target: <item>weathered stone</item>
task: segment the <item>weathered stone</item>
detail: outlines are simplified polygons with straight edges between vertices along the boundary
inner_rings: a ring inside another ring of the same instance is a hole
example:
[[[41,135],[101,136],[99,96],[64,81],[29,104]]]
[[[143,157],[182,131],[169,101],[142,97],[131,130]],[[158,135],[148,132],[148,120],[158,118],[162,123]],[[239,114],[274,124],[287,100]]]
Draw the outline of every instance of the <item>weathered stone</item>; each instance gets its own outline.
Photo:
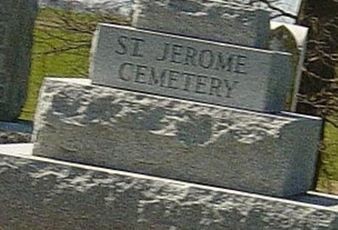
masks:
[[[35,144],[34,155],[44,156],[73,162],[77,162],[154,175],[164,177],[276,196],[288,196],[305,192],[311,188],[315,170],[318,142],[321,126],[321,119],[293,114],[275,115],[264,114],[163,97],[91,85],[89,80],[77,79],[56,79],[50,78],[45,81],[41,91],[33,135]]]
[[[338,198],[315,194],[304,195],[293,199],[303,200],[303,202],[279,199],[252,194],[193,184],[89,166],[69,163],[31,156],[28,149],[27,153],[9,150],[12,154],[0,154],[0,224],[1,228],[21,230],[32,229],[37,230],[53,229],[57,230],[80,229],[109,229],[138,230],[161,229],[176,230],[222,230],[226,229],[247,230],[275,230],[290,229],[333,230],[338,229]]]
[[[30,71],[30,63],[34,22],[37,10],[37,0],[1,0],[0,5],[0,120],[13,120],[17,118],[25,101],[26,95],[27,81]]]
[[[292,87],[290,87],[290,90],[287,97],[287,101],[285,107],[289,110],[292,106],[292,102],[294,94],[294,90],[295,82],[297,77],[298,70],[297,70],[300,58],[300,54],[298,48],[297,43],[294,37],[290,31],[288,30],[286,26],[281,26],[272,31],[271,48],[271,49],[276,50],[284,51],[286,50],[292,54],[292,60],[291,58],[292,68]]]
[[[284,23],[272,22],[271,27],[272,31],[271,36],[270,49],[275,50],[284,51],[292,54],[292,86],[288,96],[288,100],[286,104],[286,109],[290,111],[296,111],[298,95],[299,90],[300,86],[303,69],[303,65],[306,51],[307,41],[308,28],[303,26],[286,24]]]
[[[199,38],[209,40],[236,44],[260,48],[267,48],[269,35],[269,12],[261,9],[256,9],[246,5],[225,1],[221,2],[213,1],[189,0],[134,0],[134,9],[132,26],[139,28]]]
[[[291,82],[290,54],[276,51],[261,50],[188,38],[180,36],[170,35],[135,29],[130,27],[114,25],[101,24],[93,43],[93,55],[90,74],[94,84],[103,85],[173,97],[259,111],[267,111],[278,112],[283,110],[285,101]]]

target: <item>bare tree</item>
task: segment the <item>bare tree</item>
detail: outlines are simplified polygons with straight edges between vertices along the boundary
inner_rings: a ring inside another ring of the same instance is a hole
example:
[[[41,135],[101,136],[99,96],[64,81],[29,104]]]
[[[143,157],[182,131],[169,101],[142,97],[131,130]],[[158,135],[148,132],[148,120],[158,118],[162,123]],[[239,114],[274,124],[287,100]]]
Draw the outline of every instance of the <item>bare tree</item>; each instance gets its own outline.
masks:
[[[39,50],[34,53],[36,59],[39,57],[43,60],[47,57],[55,55],[66,54],[81,57],[87,57],[90,49],[92,37],[98,23],[101,22],[122,24],[124,25],[129,24],[129,19],[126,17],[121,17],[103,9],[107,2],[100,3],[102,5],[95,4],[89,9],[82,5],[77,1],[68,1],[67,4],[59,3],[55,5],[61,7],[47,8],[41,11],[45,11],[45,15],[38,17],[36,24],[35,42],[45,48]],[[87,76],[88,67],[79,66],[75,63],[71,63],[77,76]]]
[[[299,23],[310,28],[307,57],[305,62],[302,80],[299,95],[299,100],[297,110],[302,113],[321,116],[324,121],[324,129],[330,125],[338,129],[338,82],[337,75],[338,53],[338,13],[338,0],[326,0],[320,1],[308,0],[304,2],[302,12],[299,18]],[[325,135],[325,130],[323,130],[322,141],[322,146],[320,150],[320,159],[318,167],[318,177],[325,178],[320,185],[327,191],[331,190],[332,185],[331,183],[334,179],[333,175],[337,169],[332,167],[332,161],[338,158],[338,153],[329,150],[338,145],[338,140],[328,139]]]

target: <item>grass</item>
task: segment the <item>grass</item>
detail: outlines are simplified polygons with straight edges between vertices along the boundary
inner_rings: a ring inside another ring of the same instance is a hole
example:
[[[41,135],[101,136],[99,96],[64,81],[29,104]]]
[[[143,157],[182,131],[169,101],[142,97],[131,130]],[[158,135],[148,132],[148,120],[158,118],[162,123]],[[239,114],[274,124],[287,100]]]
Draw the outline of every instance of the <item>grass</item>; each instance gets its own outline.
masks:
[[[33,120],[38,97],[39,90],[45,76],[71,77],[87,77],[89,65],[89,53],[92,34],[91,33],[95,28],[96,22],[113,22],[119,24],[128,24],[125,20],[114,17],[102,15],[78,13],[71,12],[65,13],[64,11],[47,9],[41,9],[39,13],[35,29],[34,36],[35,40],[33,49],[32,68],[28,89],[28,97],[20,118],[26,120]],[[327,181],[338,181],[338,130],[331,125],[325,126],[325,142],[328,147],[326,153],[323,157],[319,178],[319,188],[323,191],[328,191]],[[62,18],[67,18],[71,25],[67,25]],[[68,50],[62,51],[62,47],[68,47]]]
[[[318,187],[321,190],[325,192],[330,192],[334,191],[338,196],[338,128],[333,126],[332,124],[326,124],[324,131],[324,137],[325,151],[322,157],[321,162],[321,166],[319,172],[320,172],[319,176]],[[338,117],[332,120],[338,125]],[[338,76],[338,68],[336,68],[336,76]]]
[[[325,140],[324,142],[326,146],[325,151],[322,157],[321,156],[321,161],[319,173],[318,188],[320,191],[327,192],[336,193],[338,196],[338,129],[330,124],[326,124],[325,129],[324,136]]]
[[[31,74],[28,87],[28,91],[27,100],[22,111],[20,118],[26,120],[32,120],[35,112],[39,90],[43,81],[44,77],[49,76],[57,76],[61,77],[68,76],[77,76],[84,77],[78,74],[79,67],[84,73],[88,67],[88,57],[82,57],[75,54],[67,53],[59,53],[61,54],[47,55],[34,55],[32,59],[32,65]],[[44,45],[35,43],[34,48],[34,52],[38,52],[45,49]],[[89,52],[83,49],[83,53],[87,53]],[[36,34],[40,34],[40,31],[37,31]]]
[[[32,58],[31,73],[29,81],[27,99],[19,119],[28,120],[33,120],[34,114],[38,99],[39,90],[45,77],[49,76],[66,77],[87,77],[89,66],[89,54],[92,34],[98,22],[112,22],[120,24],[127,24],[125,20],[110,16],[93,14],[94,13],[76,13],[69,11],[64,11],[46,8],[48,9],[40,9],[36,22],[34,33],[34,42],[32,54]]]
[[[329,173],[333,175],[332,179],[338,181],[338,129],[334,127],[331,125],[327,125],[326,128],[326,142],[328,155],[326,159],[326,163],[333,162],[329,165],[331,166],[328,168]]]
[[[329,123],[325,127],[325,131],[324,136],[325,140],[324,142],[326,146],[325,152],[321,158],[321,166],[319,172],[318,180],[317,185],[317,190],[328,193],[333,193],[338,195],[338,129]]]

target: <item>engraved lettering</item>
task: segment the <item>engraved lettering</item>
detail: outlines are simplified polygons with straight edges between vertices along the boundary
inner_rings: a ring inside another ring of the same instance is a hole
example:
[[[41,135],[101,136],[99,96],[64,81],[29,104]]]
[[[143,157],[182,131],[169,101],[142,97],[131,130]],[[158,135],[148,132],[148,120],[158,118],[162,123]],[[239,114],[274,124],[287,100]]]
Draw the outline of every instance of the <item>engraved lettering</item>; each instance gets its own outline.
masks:
[[[207,76],[199,75],[197,75],[196,80],[196,84],[195,93],[202,94],[206,94],[205,89],[206,89],[205,85],[206,87],[206,81],[208,78]]]
[[[196,57],[198,53],[196,49],[192,47],[187,47],[185,59],[184,65],[187,65],[196,66]]]
[[[176,63],[178,64],[182,62],[180,59],[180,58],[182,54],[182,47],[184,46],[177,44],[173,44],[172,47],[172,52],[171,61],[172,63]]]
[[[230,54],[229,53],[228,57],[224,57],[222,53],[218,53],[218,56],[215,68],[217,70],[225,70],[229,72],[232,72],[233,70],[233,61],[234,55]]]
[[[177,82],[179,78],[180,74],[180,72],[175,71],[171,70],[169,71],[168,84],[168,88],[174,89],[178,89]]]
[[[234,89],[238,86],[239,81],[235,81],[226,79],[222,80],[215,76],[198,75],[194,73],[186,72],[182,72],[171,69],[162,69],[154,67],[126,62],[121,65],[119,69],[119,78],[126,82],[132,81],[137,84],[147,84],[150,86],[158,87],[162,87],[200,94],[206,94],[211,96],[222,97],[222,95],[227,98],[232,98]]]
[[[165,86],[166,76],[167,71],[166,69],[161,71],[162,72],[158,75],[156,75],[156,72],[154,67],[151,67],[150,70],[151,70],[149,79],[148,84],[151,85],[156,85],[160,84],[160,87],[164,87]]]
[[[138,38],[131,38],[131,39],[134,43],[132,55],[134,57],[143,57],[143,54],[140,53],[141,49],[141,43],[142,43],[146,42],[142,39]]]
[[[128,68],[130,69],[135,65],[131,63],[124,63],[122,64],[121,65],[119,69],[119,78],[122,80],[126,81],[130,81],[131,79],[131,74],[130,74],[132,71],[129,72],[129,74],[126,74],[126,68],[130,67]]]
[[[129,37],[124,36],[120,36],[118,39],[118,43],[120,47],[119,47],[120,49],[115,51],[116,53],[120,55],[124,55],[127,54],[127,45],[124,43],[127,42],[128,38]]]
[[[235,72],[241,74],[247,74],[247,73],[244,69],[244,68],[246,64],[246,62],[245,62],[247,58],[246,56],[242,55],[238,55],[237,58],[236,66],[235,68]]]
[[[154,50],[154,61],[163,62],[164,66],[170,66],[170,63],[186,66],[197,67],[195,71],[189,72],[171,68],[162,68],[159,66],[149,66],[142,63],[138,63],[126,62],[120,65],[118,72],[119,79],[126,82],[132,82],[135,84],[146,84],[151,87],[162,87],[170,89],[178,90],[195,94],[203,94],[207,96],[216,97],[233,98],[234,93],[239,83],[237,80],[225,79],[218,76],[208,76],[204,73],[201,73],[199,67],[208,70],[210,69],[220,71],[220,73],[229,72],[239,74],[247,74],[247,56],[233,53],[224,53],[207,49],[200,49],[175,43],[163,43],[162,47],[158,51]],[[118,48],[114,51],[120,55],[130,55],[130,57],[143,57],[142,46],[145,40],[138,38],[129,38],[126,36],[120,36],[118,39]]]
[[[235,87],[239,82],[238,81],[234,81],[231,83],[230,84],[229,80],[224,80],[225,88],[226,86],[227,92],[226,97],[229,98],[233,97],[232,96],[232,92]]]
[[[184,79],[184,86],[183,90],[186,91],[190,91],[190,90],[192,79],[193,78],[196,76],[195,74],[184,72],[182,75]]]
[[[222,85],[222,81],[220,79],[212,77],[211,80],[210,84],[210,88],[209,95],[215,95],[219,97],[221,97],[220,90],[221,92]]]
[[[146,66],[140,65],[136,65],[136,72],[135,81],[136,83],[145,84],[148,82],[144,79],[146,75],[146,72],[145,71],[149,68]]]
[[[199,65],[203,68],[208,69],[213,65],[214,61],[214,56],[212,51],[210,50],[203,50],[200,52],[199,61]]]
[[[156,58],[157,61],[162,61],[166,60],[169,52],[170,45],[169,43],[165,43],[165,45],[161,56]]]

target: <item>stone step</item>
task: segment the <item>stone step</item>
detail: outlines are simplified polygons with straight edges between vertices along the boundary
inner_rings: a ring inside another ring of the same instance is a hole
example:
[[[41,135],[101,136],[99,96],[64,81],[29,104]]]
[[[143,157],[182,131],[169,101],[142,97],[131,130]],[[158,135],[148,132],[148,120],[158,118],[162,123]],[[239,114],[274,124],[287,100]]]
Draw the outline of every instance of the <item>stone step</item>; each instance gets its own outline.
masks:
[[[291,200],[275,198],[248,193],[166,179],[78,164],[32,156],[31,151],[32,145],[0,145],[0,226],[4,229],[53,229],[57,230],[78,229],[108,229],[139,230],[160,229],[209,230],[234,229],[238,230],[277,229],[338,229],[338,197],[314,193],[307,194],[296,197]]]
[[[277,115],[266,114],[211,105],[111,88],[92,85],[89,80],[79,79],[59,79],[47,78],[41,90],[33,134],[35,143],[34,154],[69,161],[97,165],[110,168],[147,174],[157,176],[275,196],[284,197],[306,192],[312,187],[316,166],[318,141],[322,124],[320,118],[285,113]]]

